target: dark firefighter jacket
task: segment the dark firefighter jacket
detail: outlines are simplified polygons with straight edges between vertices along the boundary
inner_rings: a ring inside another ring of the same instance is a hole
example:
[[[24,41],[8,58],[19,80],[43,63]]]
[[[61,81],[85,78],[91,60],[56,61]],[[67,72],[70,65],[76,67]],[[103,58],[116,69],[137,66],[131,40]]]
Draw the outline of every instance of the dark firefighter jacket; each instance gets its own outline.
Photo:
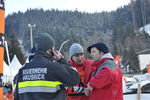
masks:
[[[72,66],[71,65],[67,63],[67,61],[62,58],[57,62],[53,62],[49,55],[46,53],[42,51],[37,51],[34,56],[33,60],[31,62],[27,63],[20,69],[18,74],[17,76],[17,80],[15,92],[15,96],[14,100],[64,100],[66,99],[65,88],[63,87],[68,87],[76,85],[80,80],[80,78],[76,70],[72,68]]]

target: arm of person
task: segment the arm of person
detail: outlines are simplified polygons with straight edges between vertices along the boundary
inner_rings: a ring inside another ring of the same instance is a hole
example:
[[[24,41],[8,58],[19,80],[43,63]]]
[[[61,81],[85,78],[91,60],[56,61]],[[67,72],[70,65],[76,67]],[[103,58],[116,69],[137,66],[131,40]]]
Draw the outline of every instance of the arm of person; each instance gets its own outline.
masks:
[[[13,92],[14,92],[14,100],[19,100],[18,87],[18,81],[19,77],[18,79],[19,75],[17,73],[13,81],[14,83],[14,88],[15,88]]]
[[[77,71],[67,62],[59,51],[52,49],[52,51],[50,52],[53,52],[54,55],[53,56],[48,52],[49,55],[52,56],[52,60],[53,58],[54,62],[50,64],[53,64],[49,66],[53,66],[53,69],[50,70],[53,70],[53,78],[58,81],[62,83],[65,87],[68,87],[76,85],[80,80],[80,78]]]
[[[110,68],[106,67],[103,67],[103,68],[98,74],[91,78],[90,82],[89,83],[90,87],[93,88],[102,88],[112,83],[113,79],[113,72]]]
[[[78,82],[79,84],[80,78],[80,77],[76,69],[71,66],[64,58],[62,58],[53,64],[56,64],[54,65],[55,69],[55,76],[54,74],[55,80],[56,78],[59,82],[63,83],[64,86],[67,87],[75,86]]]

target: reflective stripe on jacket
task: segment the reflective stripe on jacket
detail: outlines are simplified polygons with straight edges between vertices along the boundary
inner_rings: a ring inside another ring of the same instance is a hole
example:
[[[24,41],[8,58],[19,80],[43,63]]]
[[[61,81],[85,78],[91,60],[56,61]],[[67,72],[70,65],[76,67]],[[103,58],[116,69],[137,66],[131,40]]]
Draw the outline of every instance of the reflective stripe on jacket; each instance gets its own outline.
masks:
[[[51,92],[49,93],[58,92],[56,91],[60,90],[60,86],[62,83],[55,81],[57,82],[49,81],[25,81],[23,82],[19,82],[18,85],[19,91],[19,95],[20,93],[31,92]]]

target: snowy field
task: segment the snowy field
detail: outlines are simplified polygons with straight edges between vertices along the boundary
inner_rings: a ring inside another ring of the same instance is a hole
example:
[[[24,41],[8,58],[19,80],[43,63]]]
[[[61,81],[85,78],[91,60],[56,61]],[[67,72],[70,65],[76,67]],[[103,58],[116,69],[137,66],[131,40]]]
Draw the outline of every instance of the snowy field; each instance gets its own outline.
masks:
[[[126,94],[123,96],[124,100],[139,100],[137,98],[137,94]],[[145,93],[143,94],[140,95],[140,100],[150,100],[150,93]]]
[[[141,95],[140,93],[140,100],[150,100],[150,74],[146,73],[146,74],[139,75],[135,75],[131,77],[125,77],[126,79],[126,83],[123,79],[123,91],[124,95],[123,96],[124,100],[138,100],[138,96],[137,92],[138,88],[137,89],[139,83],[141,88],[140,89],[141,93],[140,91]]]

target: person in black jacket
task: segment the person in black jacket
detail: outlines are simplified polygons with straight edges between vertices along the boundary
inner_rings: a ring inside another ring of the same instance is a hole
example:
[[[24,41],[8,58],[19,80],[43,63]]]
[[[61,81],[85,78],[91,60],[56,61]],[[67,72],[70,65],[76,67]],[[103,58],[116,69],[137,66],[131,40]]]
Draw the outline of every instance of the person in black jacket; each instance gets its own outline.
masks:
[[[15,91],[14,100],[66,100],[65,86],[66,87],[68,87],[76,85],[80,80],[80,78],[77,72],[63,57],[61,53],[56,50],[54,50],[54,39],[47,33],[38,33],[36,37],[36,46],[35,44],[36,49],[35,54],[33,58],[30,62],[25,64],[19,71],[17,77],[16,87]]]

